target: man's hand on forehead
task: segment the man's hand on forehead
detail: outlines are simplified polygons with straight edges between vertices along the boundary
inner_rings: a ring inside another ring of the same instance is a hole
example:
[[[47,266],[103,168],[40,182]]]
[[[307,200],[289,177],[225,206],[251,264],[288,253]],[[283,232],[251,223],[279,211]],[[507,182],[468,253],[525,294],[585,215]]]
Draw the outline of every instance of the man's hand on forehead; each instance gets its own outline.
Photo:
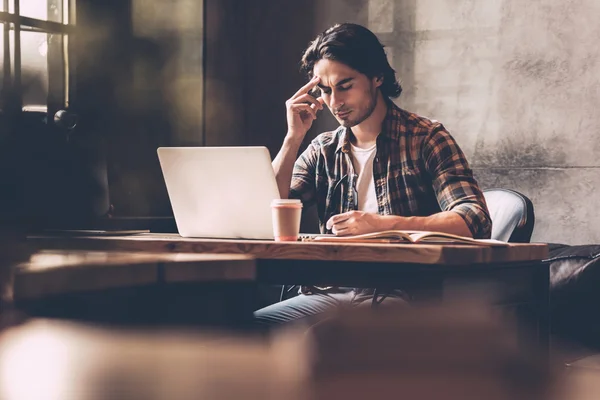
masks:
[[[322,98],[315,96],[311,93],[320,81],[320,77],[314,76],[310,81],[303,86],[289,99],[286,102],[288,129],[288,134],[294,137],[302,139],[312,124],[312,121],[317,118],[317,112],[323,109],[324,102]]]

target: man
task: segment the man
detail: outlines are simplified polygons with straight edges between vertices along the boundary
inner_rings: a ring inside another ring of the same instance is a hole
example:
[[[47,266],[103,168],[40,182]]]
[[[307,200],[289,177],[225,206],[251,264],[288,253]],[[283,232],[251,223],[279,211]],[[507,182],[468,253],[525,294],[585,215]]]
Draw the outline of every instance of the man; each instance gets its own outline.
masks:
[[[308,47],[302,58],[302,69],[311,80],[286,102],[288,131],[281,149],[272,163],[281,197],[301,199],[306,208],[316,202],[321,231],[338,235],[353,235],[389,229],[439,231],[477,238],[490,238],[491,222],[484,198],[461,149],[442,124],[398,108],[391,99],[399,96],[402,90],[388,61],[383,46],[371,31],[357,24],[341,24],[334,26],[318,36]],[[358,305],[372,298],[372,290],[302,287],[301,295],[256,311],[255,316],[260,323],[273,324],[314,316],[340,305]],[[319,112],[326,105],[342,126],[334,131],[320,134],[296,160],[301,143]],[[399,291],[395,297],[404,297]]]

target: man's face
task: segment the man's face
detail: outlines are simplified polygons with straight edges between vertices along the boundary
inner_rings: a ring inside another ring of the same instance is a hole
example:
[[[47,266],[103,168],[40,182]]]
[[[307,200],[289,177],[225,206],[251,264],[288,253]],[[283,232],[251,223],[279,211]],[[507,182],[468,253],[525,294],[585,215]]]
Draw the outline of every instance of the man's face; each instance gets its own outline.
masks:
[[[370,79],[365,75],[340,62],[324,59],[320,59],[315,65],[313,69],[314,76],[318,76],[320,79],[319,87],[321,91],[321,96],[325,103],[341,125],[349,128],[358,125],[369,117],[372,113],[377,103],[378,95],[377,89],[381,84],[381,80],[374,78]]]

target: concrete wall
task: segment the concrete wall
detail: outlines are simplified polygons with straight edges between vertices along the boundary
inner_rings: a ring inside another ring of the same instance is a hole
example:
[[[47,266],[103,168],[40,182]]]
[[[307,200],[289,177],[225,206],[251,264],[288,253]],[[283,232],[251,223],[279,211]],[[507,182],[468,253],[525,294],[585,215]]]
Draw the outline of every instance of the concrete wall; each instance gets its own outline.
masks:
[[[216,36],[208,34],[207,45],[207,75],[206,98],[206,144],[266,145],[275,155],[285,135],[285,102],[305,80],[298,72],[298,64],[302,51],[314,36],[336,22],[355,22],[368,26],[381,38],[405,90],[398,103],[401,107],[443,122],[457,139],[470,161],[482,188],[503,187],[520,191],[532,199],[536,212],[536,226],[532,240],[574,244],[600,242],[600,218],[594,207],[600,181],[599,162],[594,156],[600,148],[596,140],[600,117],[595,111],[600,103],[600,48],[594,43],[600,35],[600,3],[596,0],[540,0],[533,2],[518,0],[314,0],[300,2],[273,0],[215,2],[208,0],[208,12],[213,4],[219,4],[227,18]],[[307,136],[307,140],[336,126],[335,119],[323,112]],[[231,101],[216,102],[218,95]],[[216,48],[222,58],[214,58]]]
[[[285,134],[285,102],[305,80],[298,72],[300,54],[314,36],[336,22],[356,22],[370,27],[382,40],[406,91],[398,101],[399,106],[442,121],[460,142],[484,188],[499,186],[519,190],[533,199],[537,218],[534,241],[577,243],[600,242],[599,217],[594,207],[600,181],[597,136],[600,114],[594,113],[600,102],[600,49],[595,43],[600,34],[600,2],[596,0],[395,0],[206,0],[204,9],[185,0],[178,0],[177,12],[185,23],[171,24],[174,19],[161,12],[141,14],[154,29],[159,21],[164,29],[158,39],[139,31],[140,4],[160,6],[160,1],[119,1],[82,0],[80,22],[85,20],[84,6],[92,7],[86,26],[90,31],[101,32],[104,25],[112,33],[99,42],[80,42],[90,55],[78,58],[78,102],[82,109],[82,128],[86,121],[104,135],[107,143],[111,203],[115,204],[115,216],[168,216],[170,208],[154,150],[160,145],[266,145],[275,156]],[[150,63],[152,72],[163,76],[138,85],[137,60],[155,60],[154,50],[164,50],[164,65]],[[306,139],[336,127],[336,121],[327,113],[322,113]],[[202,13],[206,18],[204,50],[202,46]],[[141,44],[140,51],[132,55],[127,49]],[[96,119],[83,114],[85,110],[95,110]],[[203,89],[198,85],[202,70],[205,78]],[[132,106],[143,102],[141,110]]]
[[[600,161],[596,156],[600,149],[600,47],[595,43],[600,35],[600,3],[596,0],[541,0],[533,2],[518,0],[329,0],[322,5],[318,15],[317,32],[334,22],[350,21],[363,24],[371,28],[388,48],[388,53],[405,89],[398,103],[402,107],[440,121],[452,132],[467,155],[483,188],[502,187],[520,191],[530,197],[535,206],[536,222],[533,240],[574,244],[600,242],[600,216],[595,205],[600,189]],[[321,128],[329,128],[330,121],[324,121]]]

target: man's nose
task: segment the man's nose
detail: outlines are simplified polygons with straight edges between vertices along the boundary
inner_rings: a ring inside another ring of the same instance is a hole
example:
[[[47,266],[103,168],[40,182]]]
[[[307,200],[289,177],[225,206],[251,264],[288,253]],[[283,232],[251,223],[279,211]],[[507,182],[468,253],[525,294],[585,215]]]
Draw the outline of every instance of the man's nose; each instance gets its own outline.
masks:
[[[343,96],[338,92],[332,90],[331,96],[330,99],[330,105],[333,110],[337,111],[343,104]]]

